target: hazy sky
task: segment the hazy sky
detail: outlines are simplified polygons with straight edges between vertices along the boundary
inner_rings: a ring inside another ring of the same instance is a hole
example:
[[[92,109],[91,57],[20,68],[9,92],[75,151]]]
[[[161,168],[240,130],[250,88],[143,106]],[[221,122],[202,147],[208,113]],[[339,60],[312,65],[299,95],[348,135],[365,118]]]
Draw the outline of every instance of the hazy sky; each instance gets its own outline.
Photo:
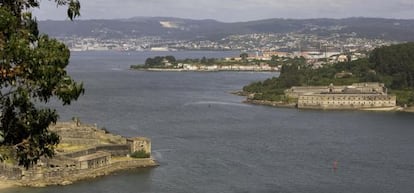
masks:
[[[128,18],[138,16],[166,16],[196,19],[214,19],[227,22],[240,21],[245,21],[270,18],[322,18],[367,17],[401,18],[406,19],[414,19],[414,0],[282,0],[179,0],[81,0],[81,19],[97,19],[120,18]],[[62,9],[57,9],[53,3],[47,0],[41,0],[41,8],[35,11],[35,15],[41,20],[49,19],[58,20],[66,19],[65,15],[66,11]]]

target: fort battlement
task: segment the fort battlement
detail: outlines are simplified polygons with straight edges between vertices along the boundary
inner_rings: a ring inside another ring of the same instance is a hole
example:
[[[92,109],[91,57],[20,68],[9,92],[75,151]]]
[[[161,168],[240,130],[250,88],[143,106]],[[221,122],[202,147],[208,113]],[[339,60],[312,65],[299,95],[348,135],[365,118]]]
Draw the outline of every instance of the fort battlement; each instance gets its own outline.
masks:
[[[53,159],[42,158],[38,163],[27,170],[19,166],[5,163],[0,164],[0,178],[13,181],[25,186],[39,186],[59,184],[67,184],[75,181],[107,174],[116,170],[139,167],[157,166],[156,162],[151,157],[151,140],[144,137],[127,138],[109,133],[103,129],[99,128],[95,125],[80,124],[79,122],[61,122],[50,126],[49,130],[57,133],[61,139],[61,143],[57,148],[56,154]],[[143,151],[149,158],[133,158],[129,156],[138,151]]]
[[[396,110],[396,96],[388,95],[386,87],[382,83],[372,82],[367,83],[355,83],[351,85],[343,86],[333,86],[332,84],[328,86],[306,87],[293,87],[285,91],[285,94],[289,97],[297,99],[297,107],[303,109],[353,109],[392,110]]]
[[[384,85],[383,83],[373,82],[364,82],[362,83],[355,83],[351,85],[347,85],[337,86],[333,85],[333,84],[325,86],[294,86],[289,89],[285,90],[285,95],[292,98],[298,98],[303,95],[322,94],[334,93],[341,94],[347,93],[354,94],[387,94],[387,89]]]
[[[61,143],[69,144],[74,145],[88,145],[111,144],[126,144],[126,138],[119,135],[115,135],[108,132],[103,129],[97,127],[97,125],[92,125],[84,124],[77,122],[59,122],[49,127],[50,130],[58,134],[61,138]]]

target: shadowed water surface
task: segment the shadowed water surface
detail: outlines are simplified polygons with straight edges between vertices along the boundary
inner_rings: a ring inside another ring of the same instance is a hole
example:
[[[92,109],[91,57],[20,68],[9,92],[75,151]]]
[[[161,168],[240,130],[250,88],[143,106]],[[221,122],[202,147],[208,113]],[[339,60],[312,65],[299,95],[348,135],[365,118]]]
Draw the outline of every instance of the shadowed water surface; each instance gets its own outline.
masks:
[[[85,122],[95,123],[115,133],[128,136],[141,135],[151,137],[153,144],[153,155],[160,163],[159,167],[152,169],[139,169],[81,182],[66,187],[50,187],[38,189],[24,188],[13,189],[8,192],[35,193],[85,193],[89,192],[116,193],[133,193],[137,192],[160,193],[170,192],[185,193],[206,192],[217,193],[237,192],[324,193],[370,193],[387,193],[392,192],[409,193],[414,191],[414,115],[403,113],[386,113],[343,111],[306,111],[258,106],[241,103],[243,98],[229,94],[229,91],[236,90],[252,81],[262,80],[278,74],[266,73],[238,73],[234,72],[204,73],[145,72],[128,70],[129,65],[143,62],[147,56],[173,54],[180,58],[210,56],[233,56],[239,53],[195,52],[151,53],[141,53],[88,52],[74,54],[69,69],[73,77],[84,82],[86,89],[85,95],[66,109],[56,104],[63,120],[68,120],[75,115]],[[332,170],[334,160],[338,160],[338,167],[337,171]]]

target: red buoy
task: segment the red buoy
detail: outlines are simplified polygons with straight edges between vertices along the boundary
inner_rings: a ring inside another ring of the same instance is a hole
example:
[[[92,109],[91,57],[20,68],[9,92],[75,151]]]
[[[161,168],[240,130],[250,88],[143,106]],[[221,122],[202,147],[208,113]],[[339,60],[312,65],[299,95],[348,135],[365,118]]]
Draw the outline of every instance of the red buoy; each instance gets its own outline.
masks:
[[[333,169],[336,170],[337,170],[338,165],[338,161],[336,160],[334,160],[333,165]]]

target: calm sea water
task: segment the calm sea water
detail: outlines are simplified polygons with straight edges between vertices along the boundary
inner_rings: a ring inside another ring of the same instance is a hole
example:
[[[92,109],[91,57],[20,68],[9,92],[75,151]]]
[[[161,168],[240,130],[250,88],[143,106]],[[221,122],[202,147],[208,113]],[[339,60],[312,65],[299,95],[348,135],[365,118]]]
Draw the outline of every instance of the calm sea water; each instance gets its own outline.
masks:
[[[262,80],[277,75],[273,73],[238,73],[234,72],[204,73],[144,72],[127,70],[130,64],[142,63],[149,56],[172,54],[179,58],[207,56],[211,57],[234,56],[240,53],[200,52],[186,52],[158,53],[85,52],[73,54],[68,70],[73,77],[84,82],[86,89],[85,95],[68,107],[63,108],[56,103],[52,103],[61,112],[61,120],[69,120],[75,115],[85,122],[95,123],[115,133],[128,136],[140,135],[150,137],[153,143],[153,156],[161,163],[159,167],[151,169],[137,169],[61,187],[33,188],[19,188],[4,192],[37,193],[134,193],[138,192],[151,193],[233,193],[280,193],[414,193],[414,114],[343,111],[306,111],[250,105],[241,103],[243,98],[229,94],[229,91],[236,90],[252,81]],[[333,160],[338,160],[337,170],[333,170]]]

